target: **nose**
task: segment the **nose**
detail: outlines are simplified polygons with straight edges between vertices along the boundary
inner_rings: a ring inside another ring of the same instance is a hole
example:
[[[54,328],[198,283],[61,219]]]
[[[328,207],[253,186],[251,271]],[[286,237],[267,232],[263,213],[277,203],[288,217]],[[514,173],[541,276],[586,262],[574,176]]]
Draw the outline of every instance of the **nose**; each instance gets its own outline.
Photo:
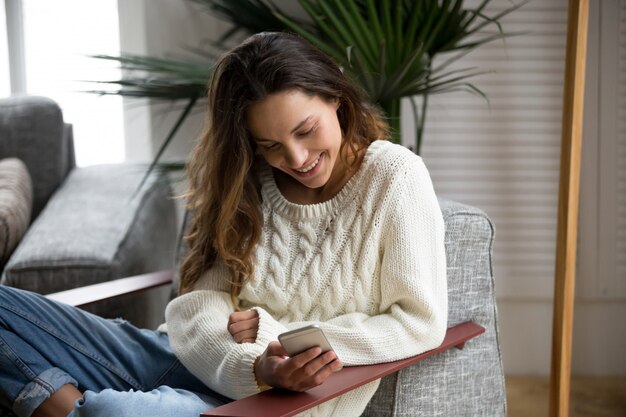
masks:
[[[285,147],[285,152],[284,157],[285,161],[290,168],[301,168],[307,161],[308,155],[308,151],[305,147],[298,143],[294,143]]]

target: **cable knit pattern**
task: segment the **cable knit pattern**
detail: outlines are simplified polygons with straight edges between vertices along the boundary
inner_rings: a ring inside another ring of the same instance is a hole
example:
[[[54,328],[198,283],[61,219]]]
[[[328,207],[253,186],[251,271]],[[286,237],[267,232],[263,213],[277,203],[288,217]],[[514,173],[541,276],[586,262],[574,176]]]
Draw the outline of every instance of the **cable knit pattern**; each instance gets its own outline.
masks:
[[[278,190],[269,165],[261,168],[263,227],[261,239],[255,251],[255,275],[240,295],[242,307],[256,309],[261,317],[256,343],[236,344],[226,330],[227,318],[234,309],[228,297],[228,273],[222,265],[215,265],[197,284],[194,291],[172,301],[167,308],[166,317],[172,347],[184,365],[210,387],[231,398],[241,398],[257,392],[253,369],[254,360],[279,333],[315,323],[321,326],[345,366],[369,364],[399,360],[437,347],[445,335],[447,316],[447,299],[443,220],[429,175],[421,159],[405,148],[386,141],[376,141],[370,145],[359,169],[333,199],[319,204],[301,205],[288,202]],[[379,385],[377,380],[302,414],[314,416],[359,416]]]

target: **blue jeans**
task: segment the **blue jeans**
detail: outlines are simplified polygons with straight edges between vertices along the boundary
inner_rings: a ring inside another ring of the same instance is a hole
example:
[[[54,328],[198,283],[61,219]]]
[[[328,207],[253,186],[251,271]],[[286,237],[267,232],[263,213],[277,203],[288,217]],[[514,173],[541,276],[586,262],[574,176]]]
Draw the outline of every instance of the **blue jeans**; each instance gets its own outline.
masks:
[[[19,416],[28,416],[48,398],[65,384],[73,384],[83,393],[83,398],[76,402],[72,417],[93,416],[184,416],[197,417],[199,413],[223,404],[229,400],[206,387],[179,362],[171,350],[167,335],[156,331],[137,328],[124,320],[108,320],[67,305],[55,302],[37,294],[0,285],[0,404],[11,409]]]

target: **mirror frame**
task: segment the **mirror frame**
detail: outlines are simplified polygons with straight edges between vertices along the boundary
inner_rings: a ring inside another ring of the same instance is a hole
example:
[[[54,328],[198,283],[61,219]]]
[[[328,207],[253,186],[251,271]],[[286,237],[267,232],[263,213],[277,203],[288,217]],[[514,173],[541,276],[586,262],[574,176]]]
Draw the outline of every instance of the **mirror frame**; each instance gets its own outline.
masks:
[[[549,417],[565,417],[569,415],[572,339],[578,222],[583,113],[589,4],[587,0],[569,0],[565,74],[563,94],[563,112],[557,232],[552,341],[552,355],[550,384]]]

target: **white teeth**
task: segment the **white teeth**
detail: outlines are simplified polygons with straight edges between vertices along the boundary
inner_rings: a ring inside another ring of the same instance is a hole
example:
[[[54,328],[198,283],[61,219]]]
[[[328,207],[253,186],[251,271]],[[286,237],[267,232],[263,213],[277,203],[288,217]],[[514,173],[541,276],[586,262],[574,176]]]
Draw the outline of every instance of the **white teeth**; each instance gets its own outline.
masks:
[[[305,173],[308,172],[314,168],[319,162],[319,156],[312,164],[302,169],[297,169],[295,170],[301,173]]]

